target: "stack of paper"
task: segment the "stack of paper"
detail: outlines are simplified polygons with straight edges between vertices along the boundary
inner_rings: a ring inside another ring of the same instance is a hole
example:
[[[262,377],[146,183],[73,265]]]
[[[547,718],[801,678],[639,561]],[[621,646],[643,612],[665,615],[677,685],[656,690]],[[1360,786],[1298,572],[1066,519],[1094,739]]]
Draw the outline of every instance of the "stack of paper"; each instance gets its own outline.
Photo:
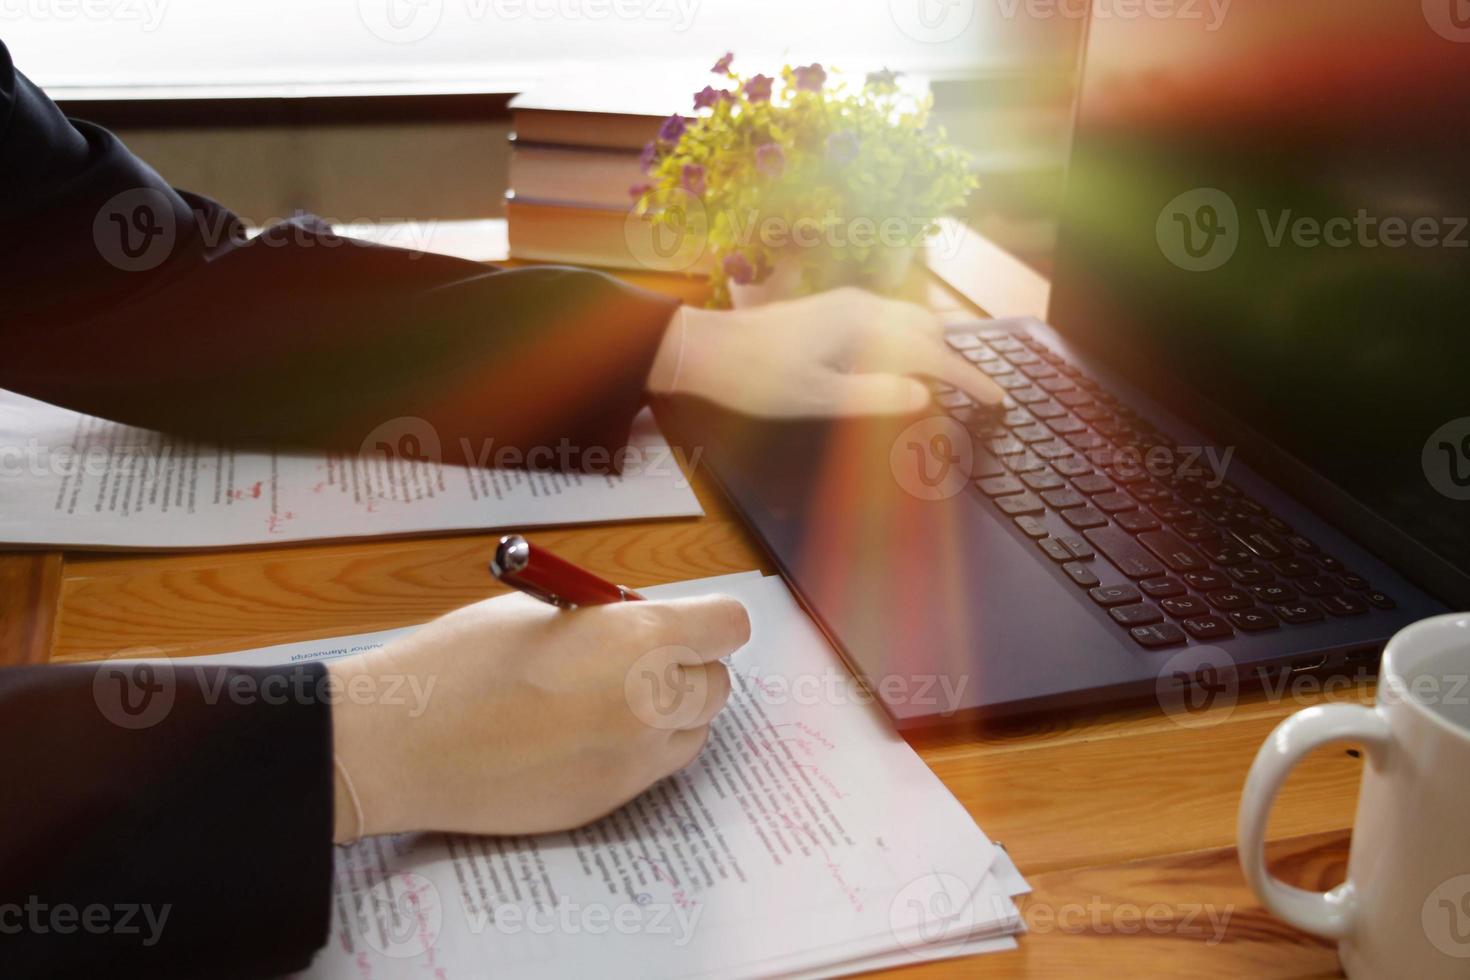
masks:
[[[153,549],[218,548],[329,539],[700,515],[702,511],[686,479],[677,450],[670,449],[647,411],[636,420],[628,447],[621,453],[622,473],[610,473],[610,456],[589,451],[568,462],[581,472],[552,472],[525,466],[554,466],[577,447],[550,446],[535,460],[492,443],[459,448],[467,459],[485,459],[486,467],[445,466],[435,461],[454,447],[437,446],[437,434],[423,419],[393,419],[365,440],[363,454],[317,454],[238,451],[103,421],[0,389],[0,545]],[[691,469],[698,459],[682,460]]]
[[[1017,872],[860,689],[780,581],[750,573],[648,589],[650,599],[722,592],[741,598],[752,615],[752,640],[729,659],[734,689],[700,758],[609,817],[579,830],[533,837],[485,838],[435,834],[372,838],[338,850],[333,937],[305,976],[316,978],[411,977],[663,977],[828,976],[1011,948],[1022,924],[1012,897],[1028,890]],[[378,646],[403,630],[206,658],[251,665],[306,662]]]

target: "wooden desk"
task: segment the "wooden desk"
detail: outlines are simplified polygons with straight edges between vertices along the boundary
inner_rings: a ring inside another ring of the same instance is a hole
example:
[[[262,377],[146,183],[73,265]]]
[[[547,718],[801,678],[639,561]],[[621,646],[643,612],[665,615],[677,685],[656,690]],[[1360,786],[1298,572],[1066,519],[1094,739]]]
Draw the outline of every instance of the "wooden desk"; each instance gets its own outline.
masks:
[[[984,733],[959,730],[913,738],[914,746],[991,837],[1003,842],[1036,891],[1022,905],[1032,929],[1017,951],[903,971],[908,976],[1158,976],[1297,978],[1338,975],[1333,947],[1281,924],[1260,909],[1241,878],[1232,844],[1240,787],[1257,748],[1277,721],[1311,700],[1274,703],[1256,694],[1181,724],[1156,709],[1117,709],[1039,719]],[[9,662],[78,662],[141,647],[176,657],[419,623],[493,591],[484,566],[496,535],[486,534],[234,552],[159,555],[53,554],[0,556],[0,646]],[[706,475],[699,471],[692,483],[707,514],[704,518],[537,532],[553,550],[632,587],[771,566]],[[1277,805],[1271,832],[1277,872],[1304,887],[1324,888],[1341,881],[1362,760],[1347,751],[1320,752],[1297,770]],[[970,250],[972,298],[990,281],[1004,282],[998,307],[1008,314],[1027,313],[1045,294],[1045,281],[981,244]],[[975,314],[976,307],[936,280],[917,287],[942,312]],[[698,286],[643,277],[641,281],[692,296]]]

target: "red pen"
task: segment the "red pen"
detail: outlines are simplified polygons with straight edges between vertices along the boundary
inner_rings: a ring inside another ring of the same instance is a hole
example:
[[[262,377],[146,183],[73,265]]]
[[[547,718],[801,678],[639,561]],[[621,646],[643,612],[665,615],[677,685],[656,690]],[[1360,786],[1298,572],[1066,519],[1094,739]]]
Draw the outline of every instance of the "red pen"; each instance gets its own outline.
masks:
[[[535,548],[520,534],[512,534],[501,538],[490,566],[491,573],[501,582],[542,601],[566,609],[587,605],[643,600],[643,596],[627,588],[607,581],[541,548]]]

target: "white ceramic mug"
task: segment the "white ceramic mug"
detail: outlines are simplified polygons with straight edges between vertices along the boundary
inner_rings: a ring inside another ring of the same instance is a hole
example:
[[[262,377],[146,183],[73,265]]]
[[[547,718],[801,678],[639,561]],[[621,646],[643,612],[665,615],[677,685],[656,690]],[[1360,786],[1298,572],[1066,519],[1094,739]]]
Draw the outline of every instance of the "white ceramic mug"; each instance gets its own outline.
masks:
[[[1239,855],[1246,878],[1266,908],[1298,929],[1337,941],[1342,968],[1354,980],[1407,977],[1416,980],[1463,980],[1470,975],[1470,680],[1470,612],[1431,617],[1395,634],[1384,652],[1375,707],[1335,704],[1310,707],[1281,722],[1260,749],[1245,784],[1238,820]],[[1278,791],[1295,763],[1317,747],[1344,742],[1363,744],[1366,760],[1345,883],[1326,893],[1306,891],[1284,883],[1267,872],[1264,849],[1267,818]]]

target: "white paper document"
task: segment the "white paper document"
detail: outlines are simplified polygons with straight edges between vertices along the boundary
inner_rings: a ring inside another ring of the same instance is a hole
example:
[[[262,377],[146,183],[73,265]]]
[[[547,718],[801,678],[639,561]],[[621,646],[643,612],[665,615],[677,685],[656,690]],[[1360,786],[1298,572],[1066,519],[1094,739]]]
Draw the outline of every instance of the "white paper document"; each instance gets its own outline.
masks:
[[[332,939],[304,976],[311,978],[477,978],[826,976],[1010,948],[1022,924],[1011,897],[1027,889],[1007,857],[993,845],[857,684],[779,580],[752,573],[647,589],[651,599],[724,591],[744,601],[752,616],[752,640],[729,659],[733,691],[700,758],[615,813],[580,830],[533,837],[487,838],[433,834],[377,837],[337,850]],[[199,659],[254,665],[306,662],[378,646],[402,630]]]
[[[490,444],[470,447],[469,458],[508,461],[508,468],[448,466],[435,463],[424,445],[436,437],[422,420],[396,420],[361,455],[238,451],[112,423],[0,390],[0,545],[142,549],[218,548],[319,540],[700,515],[702,511],[672,450],[647,411],[636,419],[629,446],[620,454],[621,474],[612,473],[611,454],[588,450],[576,459],[583,472],[551,471],[572,447],[550,446],[535,460]]]

